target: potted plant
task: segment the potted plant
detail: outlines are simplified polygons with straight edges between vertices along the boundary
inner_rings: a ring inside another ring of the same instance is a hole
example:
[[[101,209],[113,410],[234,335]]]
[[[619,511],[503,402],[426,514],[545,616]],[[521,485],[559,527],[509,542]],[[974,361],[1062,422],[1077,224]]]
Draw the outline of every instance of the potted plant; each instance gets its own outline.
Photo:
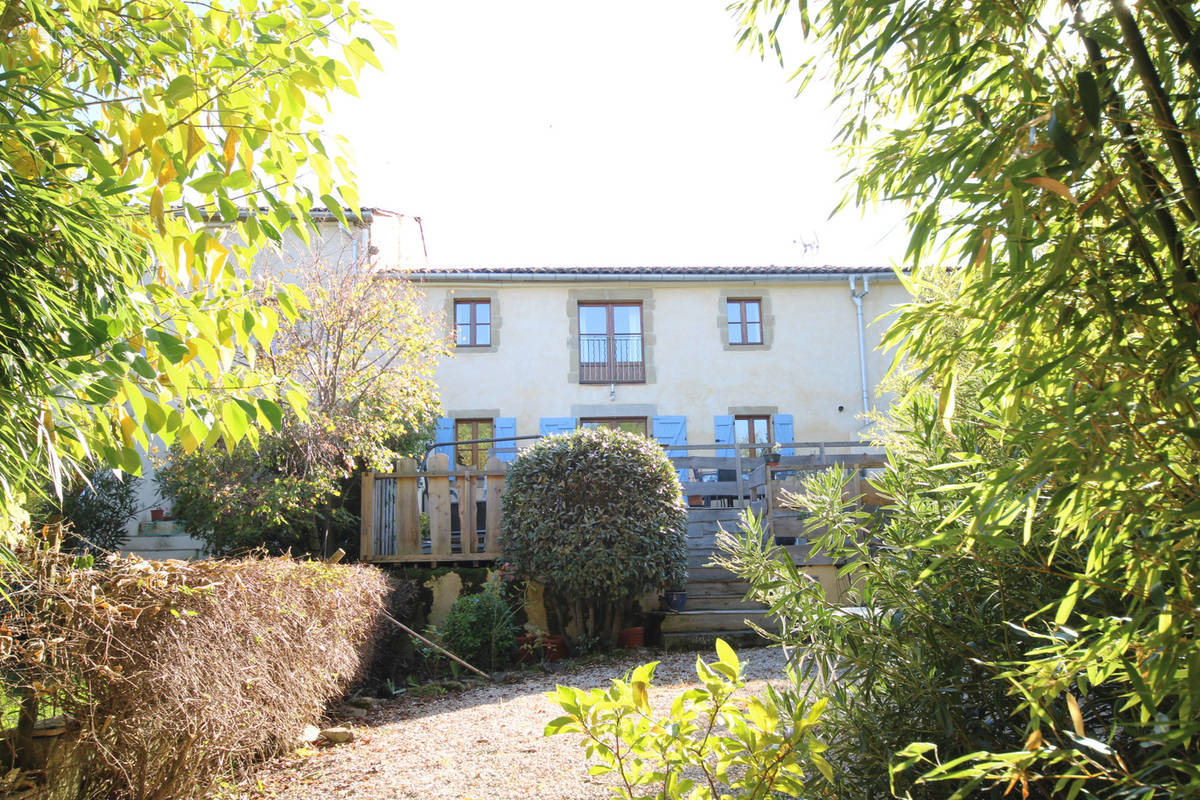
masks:
[[[565,641],[562,636],[550,634],[540,628],[530,627],[528,632],[516,638],[517,650],[517,660],[521,663],[542,662],[554,662],[566,657],[566,648]]]
[[[781,459],[781,449],[779,443],[775,442],[769,449],[764,452],[764,460],[766,464],[771,465],[779,464]]]
[[[673,584],[668,586],[664,592],[663,598],[665,606],[671,611],[680,612],[684,610],[686,606],[687,597],[686,590],[683,584]]]

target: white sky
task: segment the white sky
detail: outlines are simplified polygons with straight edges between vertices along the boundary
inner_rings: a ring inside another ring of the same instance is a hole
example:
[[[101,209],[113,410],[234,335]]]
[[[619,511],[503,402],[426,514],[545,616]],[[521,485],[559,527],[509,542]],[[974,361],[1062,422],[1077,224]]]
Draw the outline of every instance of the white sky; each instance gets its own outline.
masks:
[[[360,98],[339,100],[329,127],[352,141],[362,203],[422,217],[431,264],[474,266],[838,264],[890,266],[902,257],[906,238],[900,209],[874,210],[863,217],[852,208],[827,221],[843,192],[836,182],[843,169],[829,147],[836,127],[826,88],[812,85],[800,99],[777,61],[734,50],[737,26],[725,8],[727,0],[370,0],[364,3],[396,26],[399,47],[380,51],[385,71],[364,74]],[[803,243],[820,241],[819,252],[806,251]]]

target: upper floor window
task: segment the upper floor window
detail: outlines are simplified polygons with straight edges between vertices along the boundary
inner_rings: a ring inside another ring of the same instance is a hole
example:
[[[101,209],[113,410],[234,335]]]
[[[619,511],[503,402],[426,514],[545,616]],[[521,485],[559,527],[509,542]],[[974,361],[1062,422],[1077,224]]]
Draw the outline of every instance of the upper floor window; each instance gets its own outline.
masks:
[[[486,463],[488,452],[495,445],[491,443],[462,443],[482,439],[490,439],[495,437],[495,429],[493,419],[454,419],[454,430],[455,440],[460,443],[455,446],[455,463],[462,466],[478,469],[483,469]]]
[[[645,417],[597,417],[593,418],[581,418],[579,424],[580,428],[605,428],[629,432],[644,436],[648,436],[647,421]]]
[[[763,344],[761,306],[761,299],[730,299],[727,301],[728,339],[730,345],[756,345]]]
[[[455,300],[454,307],[456,334],[456,347],[486,347],[491,345],[491,311],[490,300]]]
[[[766,415],[736,415],[734,419],[735,442],[739,443],[771,445],[770,417]],[[750,448],[741,451],[743,456],[755,457],[765,452],[767,448]]]
[[[580,303],[578,308],[580,340],[580,383],[640,383],[646,380],[642,327],[642,307],[640,303]]]

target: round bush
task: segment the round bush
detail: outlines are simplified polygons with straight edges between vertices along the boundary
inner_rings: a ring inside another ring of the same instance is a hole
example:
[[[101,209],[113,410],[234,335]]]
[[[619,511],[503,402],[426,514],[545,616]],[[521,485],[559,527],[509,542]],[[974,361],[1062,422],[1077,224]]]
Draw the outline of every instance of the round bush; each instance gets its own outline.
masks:
[[[657,442],[631,433],[601,429],[581,429],[567,434],[545,437],[515,460],[506,477],[501,526],[505,556],[526,576],[540,582],[572,602],[626,604],[648,592],[686,580],[686,514],[677,473]],[[604,633],[600,625],[579,620],[582,630]]]
[[[494,592],[486,591],[478,594],[461,596],[452,605],[440,629],[444,645],[457,655],[473,665],[494,669],[508,660],[515,646],[515,626],[512,612],[503,599]]]

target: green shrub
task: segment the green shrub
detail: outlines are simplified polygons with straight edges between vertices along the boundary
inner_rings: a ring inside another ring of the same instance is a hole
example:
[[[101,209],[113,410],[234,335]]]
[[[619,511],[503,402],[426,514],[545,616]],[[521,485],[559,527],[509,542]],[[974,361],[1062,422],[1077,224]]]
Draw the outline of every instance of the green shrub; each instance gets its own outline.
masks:
[[[136,490],[139,478],[129,475],[118,477],[112,470],[104,469],[92,474],[88,482],[78,479],[65,487],[61,503],[55,498],[44,499],[33,506],[31,513],[34,522],[47,522],[52,515],[60,515],[65,526],[64,546],[72,550],[96,553],[117,551],[127,538],[126,525],[137,513]]]
[[[729,798],[733,800],[801,795],[814,788],[802,767],[811,765],[828,780],[833,770],[822,754],[827,747],[813,733],[822,716],[823,704],[807,708],[797,690],[779,691],[769,686],[764,697],[740,698],[736,693],[744,686],[741,663],[732,648],[719,638],[716,645],[719,661],[709,664],[698,658],[696,668],[704,688],[687,690],[673,702],[667,715],[657,716],[649,706],[648,691],[657,662],[638,667],[622,680],[614,679],[608,692],[560,686],[547,696],[567,713],[547,724],[544,734],[582,733],[582,744],[593,763],[592,774],[615,773],[620,780],[615,793],[622,799],[682,800],[686,798]],[[825,796],[825,786],[804,796]]]
[[[472,664],[494,670],[508,661],[515,646],[515,627],[512,610],[494,590],[486,590],[478,594],[461,596],[453,603],[445,620],[439,629],[445,646],[457,655]]]
[[[557,613],[561,607],[576,620],[580,634],[610,639],[621,624],[622,613],[643,594],[686,579],[686,514],[677,475],[661,447],[652,440],[622,431],[581,429],[565,435],[546,437],[515,460],[506,478],[501,527],[505,557],[525,576],[548,587],[548,612]]]

